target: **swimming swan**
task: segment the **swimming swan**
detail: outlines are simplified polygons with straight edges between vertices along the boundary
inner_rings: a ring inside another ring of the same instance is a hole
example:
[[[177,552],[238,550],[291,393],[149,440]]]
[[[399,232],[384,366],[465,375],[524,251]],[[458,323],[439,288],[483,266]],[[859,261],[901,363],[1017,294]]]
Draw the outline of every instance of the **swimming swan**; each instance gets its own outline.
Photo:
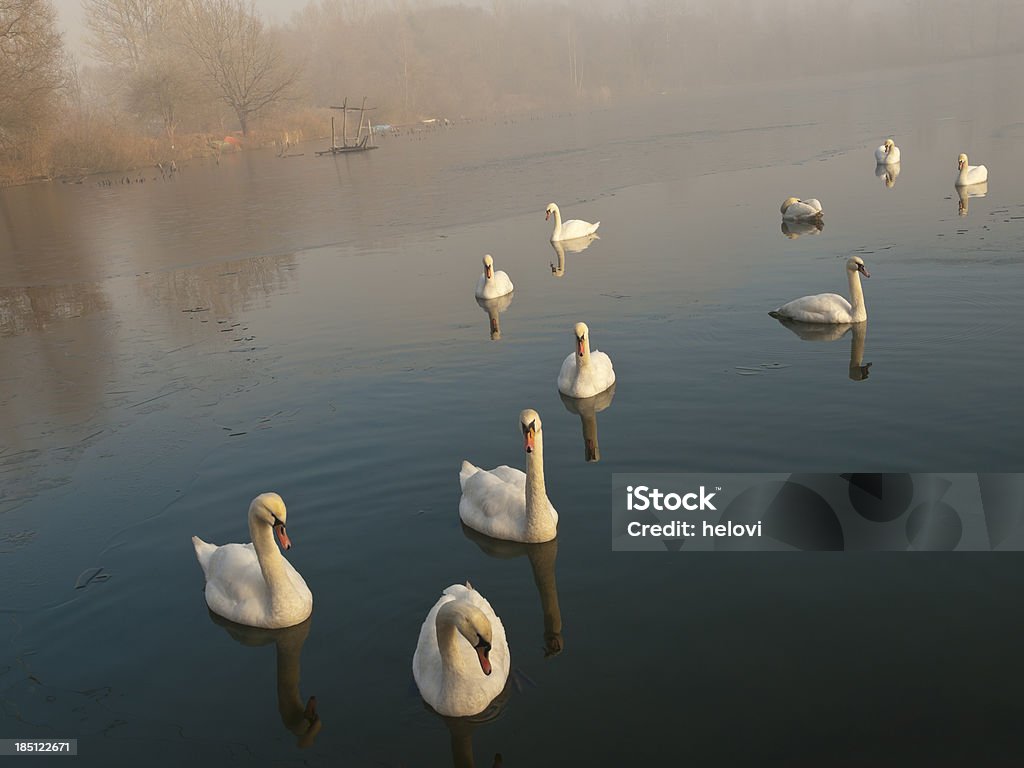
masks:
[[[488,253],[483,259],[484,271],[476,285],[475,296],[479,299],[492,299],[509,294],[515,289],[506,272],[502,271],[495,272],[493,265],[493,259]]]
[[[273,541],[275,532],[282,548],[288,549],[292,546],[285,529],[287,510],[281,497],[275,493],[265,493],[256,497],[250,504],[248,515],[251,543],[219,546],[207,543],[196,536],[192,537],[196,555],[206,577],[205,595],[209,608],[216,613],[239,624],[273,629],[296,625],[308,618],[312,611],[312,594],[302,577],[283,556]]]
[[[801,200],[794,197],[790,197],[785,200],[781,207],[781,211],[784,219],[789,221],[822,217],[823,213],[821,203],[816,199]]]
[[[449,586],[427,615],[422,625],[412,664],[414,678],[423,699],[439,714],[454,717],[470,716],[482,712],[504,689],[510,670],[510,653],[503,625],[487,600],[468,583]]]
[[[964,186],[981,183],[987,181],[988,173],[986,166],[982,165],[978,166],[972,166],[968,165],[968,155],[961,153],[958,159],[958,165],[959,173],[956,182],[956,186]]]
[[[787,303],[770,312],[771,317],[786,318],[802,322],[831,324],[840,323],[856,323],[865,321],[867,316],[860,276],[871,277],[861,257],[853,256],[845,263],[850,289],[851,301],[847,301],[844,297],[831,293],[806,296]]]
[[[551,237],[551,241],[568,240],[585,237],[596,232],[601,222],[592,223],[575,219],[562,222],[558,206],[554,203],[548,203],[545,220],[549,219],[553,212],[555,219],[555,226]]]
[[[520,423],[527,459],[527,472],[502,465],[488,472],[464,460],[459,474],[462,491],[459,508],[460,519],[469,527],[494,538],[530,543],[549,541],[557,535],[558,515],[547,496],[544,478],[542,422],[536,411],[528,408],[520,413]]]
[[[900,149],[894,143],[893,139],[886,139],[884,143],[875,150],[875,155],[876,163],[884,165],[900,163]]]
[[[615,383],[615,374],[608,354],[595,350],[591,352],[590,346],[589,327],[581,322],[574,326],[575,350],[566,357],[562,364],[558,378],[558,388],[561,393],[573,398],[589,398],[606,390]]]

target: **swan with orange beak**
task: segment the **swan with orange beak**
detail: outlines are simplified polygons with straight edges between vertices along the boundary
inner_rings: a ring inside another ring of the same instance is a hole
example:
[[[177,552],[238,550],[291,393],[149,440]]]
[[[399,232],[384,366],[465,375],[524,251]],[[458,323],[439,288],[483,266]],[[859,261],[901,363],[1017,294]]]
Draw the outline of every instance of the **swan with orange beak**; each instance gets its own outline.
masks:
[[[495,271],[493,257],[488,254],[483,257],[484,270],[477,284],[475,294],[478,299],[489,300],[510,294],[514,289],[513,283],[505,271]]]
[[[563,362],[558,378],[558,389],[564,395],[575,398],[588,398],[604,392],[615,383],[615,373],[610,358],[606,353],[590,349],[590,330],[586,323],[580,322],[574,325],[575,351],[567,356]]]

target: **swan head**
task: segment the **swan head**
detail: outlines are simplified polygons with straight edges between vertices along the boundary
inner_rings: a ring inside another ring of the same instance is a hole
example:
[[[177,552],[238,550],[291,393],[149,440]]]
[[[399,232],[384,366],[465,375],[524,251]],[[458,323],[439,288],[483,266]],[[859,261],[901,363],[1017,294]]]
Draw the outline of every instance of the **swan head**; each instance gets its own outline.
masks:
[[[532,409],[524,409],[520,415],[520,423],[524,440],[524,448],[527,453],[533,453],[535,446],[537,436],[541,433],[542,424],[538,413]]]
[[[793,197],[788,197],[784,202],[781,207],[780,212],[784,214],[788,207],[801,201],[797,198]]]
[[[282,548],[286,550],[290,549],[292,545],[286,531],[287,510],[282,498],[277,493],[269,492],[258,495],[250,504],[249,517],[272,527]]]
[[[961,153],[958,158],[958,169],[962,171],[963,169],[967,167],[968,163],[968,157],[965,153]]]
[[[574,332],[576,340],[577,353],[579,357],[584,357],[586,349],[588,345],[589,333],[589,328],[584,322],[577,322],[574,328]]]
[[[886,154],[889,154],[894,147],[894,141],[890,138],[891,139],[886,139],[883,146]]]
[[[864,260],[857,256],[849,258],[846,264],[846,268],[852,272],[858,272],[866,277],[870,277],[870,272],[866,269]]]
[[[487,280],[493,279],[493,258],[488,254],[483,257],[484,273]]]
[[[491,650],[492,634],[490,622],[480,609],[465,599],[457,599],[445,603],[437,613],[436,622],[438,626],[443,624],[453,626],[476,650],[481,668],[485,675],[490,675],[492,671],[489,656]]]
[[[545,220],[547,221],[550,217],[552,213],[558,213],[558,206],[554,203],[549,203],[546,208],[546,213]]]

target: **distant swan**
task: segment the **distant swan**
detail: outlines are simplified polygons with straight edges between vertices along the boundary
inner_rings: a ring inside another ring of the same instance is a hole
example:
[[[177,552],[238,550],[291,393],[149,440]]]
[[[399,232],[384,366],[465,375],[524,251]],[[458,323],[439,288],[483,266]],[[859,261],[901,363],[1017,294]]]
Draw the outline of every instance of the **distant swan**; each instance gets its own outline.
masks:
[[[611,360],[607,354],[596,350],[591,353],[589,329],[585,323],[580,322],[574,326],[575,348],[563,361],[558,378],[558,388],[561,393],[573,398],[589,398],[606,390],[615,383],[615,375]]]
[[[961,153],[958,159],[958,163],[959,173],[956,182],[956,186],[964,186],[981,183],[987,181],[988,173],[986,166],[982,165],[976,166],[972,166],[968,165],[968,155]]]
[[[553,241],[581,238],[595,233],[600,225],[600,221],[593,223],[577,219],[562,221],[558,206],[554,202],[547,205],[545,221],[549,219],[553,212],[555,219],[555,224],[551,239]]]
[[[502,271],[495,272],[493,265],[493,258],[488,254],[483,257],[484,270],[477,284],[475,295],[477,299],[492,299],[509,294],[513,291],[514,287],[506,272]]]
[[[821,203],[816,199],[801,200],[794,197],[790,197],[785,200],[781,207],[781,211],[784,219],[789,221],[821,217],[823,214]]]
[[[449,586],[427,615],[422,625],[412,663],[414,678],[424,700],[439,714],[452,717],[464,717],[481,713],[504,689],[510,670],[510,653],[503,624],[487,600],[468,583]]]
[[[846,261],[845,267],[848,277],[851,300],[847,301],[844,297],[831,293],[806,296],[787,303],[770,312],[771,317],[786,318],[802,322],[831,324],[864,322],[867,316],[860,276],[870,277],[863,260],[855,256]]]
[[[544,476],[542,423],[536,411],[528,409],[520,413],[520,425],[527,455],[527,472],[503,465],[491,470],[484,470],[464,460],[459,476],[462,493],[459,508],[460,518],[467,526],[494,538],[530,543],[549,541],[557,535],[558,515],[547,496]]]
[[[877,164],[894,164],[900,162],[900,149],[894,143],[893,139],[886,139],[884,143],[875,150],[875,158]]]
[[[209,608],[217,614],[240,624],[271,629],[298,625],[312,614],[312,594],[302,577],[284,557],[274,543],[273,534],[277,534],[281,547],[287,550],[292,546],[285,529],[287,510],[281,497],[275,493],[263,493],[250,503],[248,519],[252,543],[219,546],[207,543],[194,535],[192,539],[197,557],[206,577],[205,595]]]

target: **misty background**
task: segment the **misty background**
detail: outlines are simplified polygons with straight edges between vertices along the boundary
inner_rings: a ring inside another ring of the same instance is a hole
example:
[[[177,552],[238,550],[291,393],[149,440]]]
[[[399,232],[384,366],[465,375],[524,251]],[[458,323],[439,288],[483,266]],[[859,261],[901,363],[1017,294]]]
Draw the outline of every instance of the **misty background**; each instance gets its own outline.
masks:
[[[966,3],[947,0],[779,0],[770,4],[754,0],[577,0],[465,0],[144,0],[52,0],[0,0],[0,21],[20,6],[41,15],[40,30],[50,8],[52,29],[60,33],[36,44],[51,57],[49,76],[26,88],[19,107],[17,93],[0,98],[0,178],[112,170],[222,151],[225,135],[238,134],[251,144],[294,142],[328,134],[331,104],[368,97],[374,123],[407,126],[433,118],[458,119],[542,111],[624,106],[649,96],[681,98],[694,90],[743,82],[801,79],[1021,51],[1024,1],[988,0]],[[0,80],[18,81],[17,50],[0,52]],[[891,95],[880,75],[880,95]]]

